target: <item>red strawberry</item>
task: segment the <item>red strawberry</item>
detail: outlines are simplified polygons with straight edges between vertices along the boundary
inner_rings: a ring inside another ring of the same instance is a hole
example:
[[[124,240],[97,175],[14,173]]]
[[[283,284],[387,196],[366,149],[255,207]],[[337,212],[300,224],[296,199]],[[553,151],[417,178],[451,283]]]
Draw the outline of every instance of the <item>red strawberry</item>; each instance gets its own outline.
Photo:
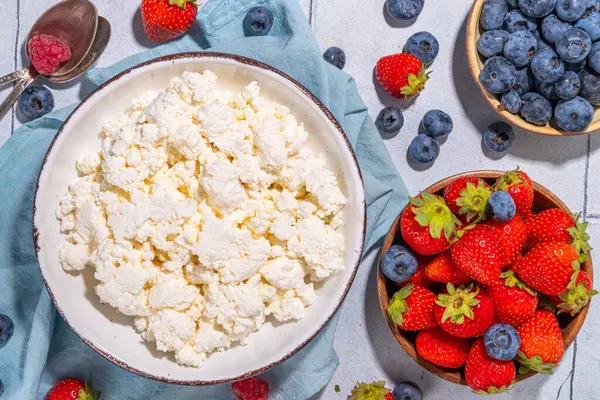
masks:
[[[520,254],[527,240],[527,231],[526,226],[522,219],[517,215],[507,222],[502,222],[494,220],[489,220],[486,224],[496,229],[496,234],[497,234],[502,252],[502,263],[503,267],[508,267],[512,265]]]
[[[576,272],[580,269],[578,253],[573,247],[565,243],[548,243],[538,245],[524,256],[515,266],[516,273],[523,282],[533,289],[544,294],[551,295],[558,295],[566,291],[568,286],[572,286],[576,278]]]
[[[391,300],[387,310],[388,315],[393,322],[401,329],[409,331],[413,331],[427,329],[438,325],[434,317],[433,312],[437,298],[434,293],[423,287],[411,284],[409,284],[396,293]]]
[[[505,191],[509,193],[515,202],[517,214],[525,216],[529,215],[533,206],[534,194],[534,189],[532,181],[526,173],[517,168],[517,169],[506,173],[496,181],[495,189]]]
[[[268,400],[269,385],[266,381],[259,379],[255,377],[251,377],[240,381],[234,382],[232,385],[232,390],[234,394],[238,400]]]
[[[513,327],[517,327],[531,317],[536,310],[538,303],[538,298],[536,292],[527,287],[524,283],[520,281],[512,271],[506,271],[501,274],[501,279],[492,285],[488,286],[486,290],[494,302],[496,311],[496,322],[511,324]]]
[[[478,337],[484,334],[487,329],[494,323],[494,304],[491,298],[483,291],[478,287],[473,288],[473,284],[456,288],[452,285],[448,283],[446,293],[439,294],[434,310],[435,319],[442,329],[453,336],[464,338]]]
[[[492,284],[499,278],[502,268],[502,251],[498,237],[494,228],[484,225],[477,225],[473,228],[465,231],[460,239],[451,248],[451,254],[454,261],[459,268],[467,275],[473,279],[485,285]]]
[[[465,363],[471,344],[469,340],[455,337],[438,328],[434,328],[419,332],[416,338],[415,344],[417,352],[421,357],[435,365],[448,368],[459,368]]]
[[[588,223],[579,221],[580,214],[572,215],[562,209],[556,208],[551,208],[543,211],[533,217],[527,219],[526,223],[528,235],[527,247],[532,248],[542,243],[561,242],[572,244],[578,251],[587,254],[591,249],[588,243],[590,237],[586,232]]]
[[[432,255],[440,253],[448,248],[456,230],[456,225],[460,223],[457,218],[451,212],[441,197],[424,192],[416,198],[409,198],[410,203],[403,212],[401,218],[401,229],[402,237],[406,243],[416,252],[423,255]]]
[[[54,385],[46,395],[44,400],[98,400],[101,396],[101,392],[93,391],[92,386],[90,381],[85,382],[82,380],[74,378],[70,378],[61,381]]]
[[[444,283],[445,284],[450,283],[455,286],[458,286],[469,283],[473,280],[469,276],[465,275],[456,265],[452,259],[449,250],[435,257],[426,267],[425,272],[426,277],[432,281]]]
[[[398,287],[403,287],[410,283],[428,288],[429,288],[435,284],[427,277],[425,273],[425,269],[429,262],[431,258],[417,254],[415,255],[419,264],[414,275],[406,281],[399,283],[395,283]]]
[[[411,54],[400,53],[383,57],[377,62],[376,69],[376,78],[384,90],[393,97],[399,98],[417,95],[424,89],[426,83],[429,78],[421,61]]]
[[[479,339],[474,342],[468,355],[465,365],[465,376],[467,383],[473,390],[476,394],[496,394],[505,392],[511,389],[516,375],[516,369],[513,361],[504,361],[493,359],[487,355],[483,339]]]
[[[142,0],[141,9],[142,20],[145,33],[150,40],[156,42],[164,42],[175,39],[183,35],[193,24],[196,18],[198,9],[196,0]]]
[[[575,284],[564,293],[558,296],[550,296],[549,301],[558,308],[558,313],[569,313],[573,316],[580,312],[589,302],[591,298],[599,292],[592,289],[592,283],[586,271],[580,270],[575,281]]]
[[[552,370],[562,358],[564,353],[564,344],[560,328],[556,317],[552,312],[545,310],[537,310],[533,316],[520,326],[517,330],[521,340],[517,361],[524,366],[519,369],[519,373],[524,373],[528,370],[533,370],[544,374],[552,373]]]
[[[476,218],[484,219],[488,200],[492,192],[489,186],[484,180],[474,177],[463,177],[457,179],[452,182],[444,189],[443,196],[446,203],[450,209],[454,214],[464,216],[468,223]]]
[[[348,399],[349,400],[393,400],[393,396],[390,389],[385,387],[385,381],[380,381],[378,382],[366,383],[358,382],[352,391]]]

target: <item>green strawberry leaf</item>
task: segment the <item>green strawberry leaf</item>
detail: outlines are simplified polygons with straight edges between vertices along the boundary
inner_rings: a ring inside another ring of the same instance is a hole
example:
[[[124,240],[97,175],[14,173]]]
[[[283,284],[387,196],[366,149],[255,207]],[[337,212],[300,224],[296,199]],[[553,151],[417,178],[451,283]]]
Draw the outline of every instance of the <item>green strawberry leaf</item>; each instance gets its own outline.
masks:
[[[516,287],[525,291],[533,296],[537,296],[537,292],[527,286],[524,282],[520,280],[514,272],[510,270],[501,273],[499,278],[505,279],[505,287]]]
[[[479,222],[486,219],[486,212],[488,200],[492,193],[492,190],[486,186],[484,181],[480,179],[478,182],[477,187],[470,182],[467,181],[466,188],[459,192],[459,196],[456,201],[456,204],[461,207],[459,213],[466,216],[468,222],[478,223]]]
[[[542,374],[552,374],[554,368],[558,365],[553,363],[548,363],[544,364],[540,356],[532,356],[531,358],[527,358],[527,357],[523,352],[519,351],[518,353],[517,360],[521,365],[529,370],[532,370]],[[524,373],[521,372],[522,368],[519,368],[519,373]]]
[[[456,288],[448,282],[447,287],[448,294],[443,293],[439,294],[435,304],[445,308],[442,318],[443,323],[449,320],[453,323],[460,324],[464,324],[465,318],[474,319],[473,307],[477,305],[481,302],[475,298],[479,293],[479,287],[473,292],[473,284],[466,286],[462,286]]]
[[[426,192],[422,192],[419,199],[410,198],[410,201],[413,206],[412,210],[415,214],[415,220],[423,227],[428,227],[430,236],[437,239],[441,237],[442,231],[447,240],[451,240],[456,232],[456,227],[460,222],[447,206],[441,197]]]
[[[403,323],[403,318],[404,314],[408,311],[408,307],[406,303],[406,300],[412,293],[414,285],[409,283],[400,290],[394,294],[388,306],[387,313],[389,317],[397,326],[401,326]]]
[[[352,390],[351,395],[347,400],[385,400],[386,395],[390,393],[392,390],[385,388],[385,381],[377,381],[379,382],[368,383],[370,384],[358,382],[354,389]]]

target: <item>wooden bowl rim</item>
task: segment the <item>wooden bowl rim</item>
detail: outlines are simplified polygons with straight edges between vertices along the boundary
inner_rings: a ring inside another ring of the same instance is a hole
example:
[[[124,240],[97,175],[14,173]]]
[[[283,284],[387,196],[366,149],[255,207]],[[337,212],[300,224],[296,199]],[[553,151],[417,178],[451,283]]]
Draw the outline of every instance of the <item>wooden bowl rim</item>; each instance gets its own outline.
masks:
[[[393,243],[397,232],[399,232],[400,212],[385,238],[377,264],[377,282],[380,307],[383,315],[392,334],[398,343],[411,358],[428,371],[450,382],[467,386],[462,370],[452,370],[439,367],[427,361],[418,355],[414,344],[403,335],[389,318],[386,311],[390,300],[387,293],[386,278],[381,271],[381,263],[383,255]],[[436,193],[446,187],[450,182],[463,177],[474,177],[486,179],[496,179],[506,172],[496,170],[478,170],[457,174],[446,178],[435,183],[424,190],[430,193]],[[567,348],[572,344],[584,323],[588,313],[591,302],[578,314],[572,320],[562,331],[565,348]],[[563,202],[549,190],[540,184],[533,182],[535,192],[545,197],[557,207],[566,211],[571,212],[564,202]],[[583,263],[582,267],[593,281],[593,267],[591,254],[587,261]],[[533,370],[524,375],[517,374],[515,381],[520,382],[536,374]]]
[[[490,106],[495,110],[498,115],[511,124],[522,129],[536,134],[552,136],[572,136],[589,134],[600,130],[600,119],[593,121],[585,131],[572,133],[560,130],[549,125],[539,126],[529,123],[523,119],[519,115],[513,114],[500,108],[501,103],[494,94],[490,93],[483,87],[478,78],[481,71],[479,63],[481,60],[476,47],[476,37],[479,30],[479,17],[485,0],[475,0],[471,9],[468,19],[466,33],[466,54],[470,72],[477,86]]]

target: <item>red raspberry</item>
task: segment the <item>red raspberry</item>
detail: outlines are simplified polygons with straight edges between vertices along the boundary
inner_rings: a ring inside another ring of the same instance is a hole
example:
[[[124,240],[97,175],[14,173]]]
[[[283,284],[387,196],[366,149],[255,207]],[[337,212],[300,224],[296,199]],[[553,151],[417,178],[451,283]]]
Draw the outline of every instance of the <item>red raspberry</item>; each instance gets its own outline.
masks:
[[[268,395],[269,387],[268,383],[264,381],[254,377],[240,381],[232,383],[232,387],[233,393],[237,396],[238,400],[268,400]]]
[[[28,41],[28,52],[31,62],[39,73],[45,75],[50,75],[58,69],[61,63],[67,62],[71,57],[71,52],[69,46],[61,40],[51,35],[45,34],[36,34]]]

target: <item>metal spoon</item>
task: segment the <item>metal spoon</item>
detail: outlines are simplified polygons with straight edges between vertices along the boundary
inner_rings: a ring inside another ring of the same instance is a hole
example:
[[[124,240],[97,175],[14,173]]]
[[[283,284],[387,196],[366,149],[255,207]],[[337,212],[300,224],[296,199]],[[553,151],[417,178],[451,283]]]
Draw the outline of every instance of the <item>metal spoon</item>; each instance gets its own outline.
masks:
[[[32,36],[41,33],[49,34],[62,40],[69,45],[72,57],[50,76],[46,76],[50,80],[62,76],[68,75],[73,71],[83,62],[91,48],[98,29],[98,13],[96,7],[87,0],[64,0],[47,10],[33,25],[27,38],[27,44]],[[0,78],[0,85],[16,81],[15,87],[5,100],[0,105],[0,119],[4,116],[27,86],[31,84],[39,75],[32,65]]]

